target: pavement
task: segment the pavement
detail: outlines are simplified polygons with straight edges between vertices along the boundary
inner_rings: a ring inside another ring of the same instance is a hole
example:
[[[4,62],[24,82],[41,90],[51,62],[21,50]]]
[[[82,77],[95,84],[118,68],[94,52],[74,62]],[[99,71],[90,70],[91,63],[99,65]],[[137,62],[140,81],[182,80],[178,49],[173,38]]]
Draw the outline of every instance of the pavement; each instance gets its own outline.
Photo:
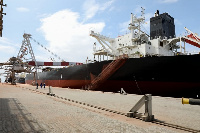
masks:
[[[40,88],[36,90],[35,86],[23,84],[18,84],[15,86],[7,84],[0,84],[0,133],[23,133],[36,132],[41,133],[45,132],[60,133],[110,133],[130,133],[134,132],[143,133],[147,133],[151,132],[156,133],[162,133],[187,132],[185,131],[160,125],[149,122],[144,122],[139,119],[131,118],[118,114],[80,104],[78,102],[84,103],[108,109],[115,110],[120,112],[127,113],[142,96],[143,95],[133,95],[135,94],[122,95],[118,93],[105,93],[98,91],[87,91],[75,89],[53,87],[52,89],[55,97],[47,95],[49,91],[48,88]],[[160,97],[153,97],[153,114],[155,118],[161,121],[186,127],[200,131],[200,106],[182,105],[180,98]],[[144,108],[140,108],[139,112],[144,112]]]

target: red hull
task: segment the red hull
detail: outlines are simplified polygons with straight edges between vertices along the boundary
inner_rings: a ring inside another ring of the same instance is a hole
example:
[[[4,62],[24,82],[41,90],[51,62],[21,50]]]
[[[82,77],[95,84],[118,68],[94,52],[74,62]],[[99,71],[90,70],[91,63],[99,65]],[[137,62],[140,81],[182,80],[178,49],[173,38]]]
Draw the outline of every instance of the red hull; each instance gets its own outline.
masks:
[[[189,83],[183,82],[163,82],[143,81],[137,81],[139,82],[131,81],[112,81],[108,80],[101,86],[97,89],[95,90],[101,91],[114,92],[118,92],[122,87],[127,93],[142,94],[151,94],[159,96],[173,96],[180,97],[185,96],[189,93],[192,92],[198,92],[197,88],[199,88],[200,87],[200,83],[195,83],[187,82]],[[41,82],[46,84],[47,86],[60,87],[66,88],[67,87],[78,89],[84,88],[92,81],[88,80],[48,80],[42,81],[44,80],[38,80],[39,85]],[[26,80],[27,85],[28,84],[32,84],[32,80]],[[191,96],[194,96],[192,93]],[[195,93],[196,96],[197,93]]]

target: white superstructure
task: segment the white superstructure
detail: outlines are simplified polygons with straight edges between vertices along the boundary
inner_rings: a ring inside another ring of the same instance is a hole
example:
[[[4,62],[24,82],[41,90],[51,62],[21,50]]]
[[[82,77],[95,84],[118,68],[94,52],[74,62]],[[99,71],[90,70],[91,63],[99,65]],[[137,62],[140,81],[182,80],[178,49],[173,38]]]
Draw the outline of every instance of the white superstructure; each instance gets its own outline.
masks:
[[[96,55],[105,57],[103,56],[113,57],[109,59],[115,59],[116,57],[125,56],[129,58],[137,58],[149,56],[173,56],[175,55],[177,51],[177,47],[176,43],[180,41],[180,38],[175,38],[159,37],[159,36],[153,39],[150,39],[149,34],[148,36],[145,32],[141,31],[141,24],[143,24],[145,19],[144,14],[144,10],[142,7],[142,13],[141,17],[137,17],[131,13],[131,20],[129,25],[128,28],[131,32],[122,36],[118,36],[117,38],[112,38],[101,35],[92,31],[90,32],[90,36],[96,38],[99,43],[100,43],[102,47],[101,48],[97,48],[95,42],[93,48],[94,52],[94,56]]]

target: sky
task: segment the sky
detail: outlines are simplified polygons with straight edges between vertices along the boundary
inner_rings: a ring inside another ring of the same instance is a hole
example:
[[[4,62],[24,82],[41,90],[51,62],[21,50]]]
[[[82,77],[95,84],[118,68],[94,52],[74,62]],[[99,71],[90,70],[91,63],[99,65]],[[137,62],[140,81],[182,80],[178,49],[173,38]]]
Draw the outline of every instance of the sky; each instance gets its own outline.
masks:
[[[200,33],[200,16],[199,18],[200,11],[199,7],[200,1],[196,0],[191,1],[185,0],[72,0],[29,0],[27,3],[27,0],[4,0],[4,4],[8,6],[3,8],[6,14],[3,18],[3,37],[0,37],[0,62],[7,62],[11,56],[17,56],[22,44],[23,34],[27,33],[31,34],[34,39],[55,54],[56,54],[62,59],[68,62],[85,62],[86,58],[93,59],[92,53],[93,51],[93,43],[97,42],[93,37],[89,36],[89,31],[93,30],[108,37],[115,38],[120,35],[126,34],[128,31],[127,27],[130,22],[130,14],[132,13],[137,16],[141,16],[141,7],[145,8],[145,23],[142,28],[149,34],[149,20],[154,14],[156,10],[160,10],[160,14],[166,12],[175,18],[176,37],[185,34],[185,30],[184,27],[186,27],[195,33]],[[42,47],[33,41],[31,39],[31,45],[33,49],[35,57],[37,61],[50,61],[52,57],[57,61],[62,61],[52,55]],[[186,44],[188,51],[200,51],[198,48]]]

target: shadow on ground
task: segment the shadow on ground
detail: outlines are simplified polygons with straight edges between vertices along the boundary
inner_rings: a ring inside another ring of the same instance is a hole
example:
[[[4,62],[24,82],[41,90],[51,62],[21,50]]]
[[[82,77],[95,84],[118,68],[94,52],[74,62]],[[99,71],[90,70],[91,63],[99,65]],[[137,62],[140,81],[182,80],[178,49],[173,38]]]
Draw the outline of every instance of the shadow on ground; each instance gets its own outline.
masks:
[[[45,130],[37,121],[37,120],[32,117],[32,116],[18,100],[19,99],[11,98],[0,98],[0,131],[1,133],[14,132],[16,133],[17,132],[21,133],[26,132],[45,132]]]

